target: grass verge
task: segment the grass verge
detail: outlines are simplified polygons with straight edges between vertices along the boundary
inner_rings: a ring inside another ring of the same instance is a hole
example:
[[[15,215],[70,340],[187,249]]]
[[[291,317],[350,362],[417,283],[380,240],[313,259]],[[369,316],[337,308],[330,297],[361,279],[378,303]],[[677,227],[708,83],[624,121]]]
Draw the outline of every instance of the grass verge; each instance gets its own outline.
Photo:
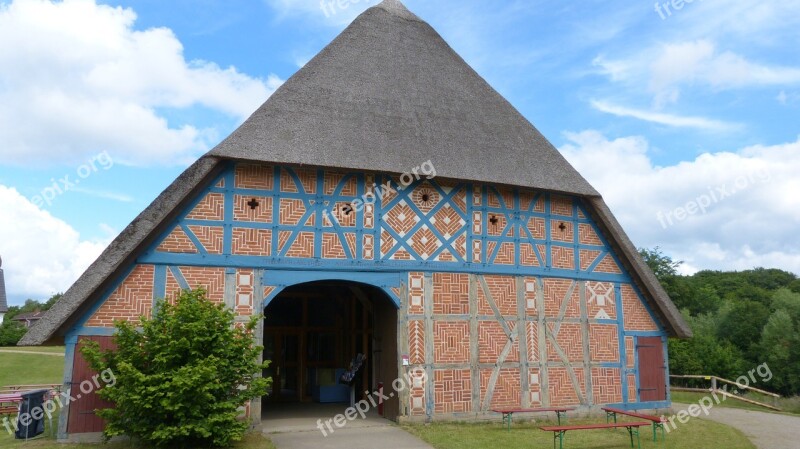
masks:
[[[409,424],[402,426],[408,431],[416,435],[438,449],[473,449],[492,447],[508,449],[539,447],[553,447],[553,433],[539,430],[539,426],[555,424],[540,422],[538,423],[515,423],[509,432],[501,423],[457,423]],[[710,421],[699,419],[692,419],[666,435],[666,442],[653,443],[651,427],[641,427],[641,448],[680,449],[690,448],[695,449],[755,449],[754,445],[739,431],[728,426]],[[567,431],[564,443],[564,447],[587,449],[624,449],[631,447],[628,433],[625,429],[608,430]],[[603,422],[602,417],[590,421],[580,420],[570,420],[569,424],[594,423]]]
[[[64,358],[50,355],[13,353],[0,352],[0,387],[8,385],[55,384],[61,383],[63,379]]]
[[[800,397],[781,398],[774,402],[772,398],[761,396],[752,396],[746,395],[744,397],[770,404],[781,408],[781,412],[776,412],[772,410],[752,404],[728,398],[718,404],[714,404],[715,407],[724,407],[774,413],[782,413],[800,415]],[[704,397],[709,396],[710,393],[676,391],[672,390],[671,395],[672,401],[676,403],[689,404],[696,403]]]

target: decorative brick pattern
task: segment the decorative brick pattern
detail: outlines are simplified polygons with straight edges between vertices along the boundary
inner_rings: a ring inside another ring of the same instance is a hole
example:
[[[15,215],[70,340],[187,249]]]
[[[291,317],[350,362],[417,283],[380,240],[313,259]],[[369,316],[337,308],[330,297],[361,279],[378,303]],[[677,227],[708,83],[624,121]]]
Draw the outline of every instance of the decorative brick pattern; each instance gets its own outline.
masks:
[[[553,367],[548,367],[548,392],[550,399],[550,405],[555,407],[560,406],[573,406],[580,405],[581,399],[577,395],[572,381],[567,370],[572,368],[578,381],[579,391],[583,392],[586,391],[585,384],[585,376],[583,368]]]
[[[492,397],[489,408],[490,409],[509,407],[521,407],[520,374],[519,369],[505,368],[501,368],[492,392]],[[481,384],[481,402],[484,402],[489,386],[492,370],[481,370],[480,374]]]
[[[414,190],[411,195],[412,200],[417,207],[426,215],[430,213],[432,209],[438,205],[441,200],[440,194],[426,182],[422,182]]]
[[[637,402],[637,391],[636,378],[634,374],[628,374],[627,379],[628,377],[628,402],[633,403]]]
[[[558,220],[551,220],[551,240],[556,241],[570,243],[574,243],[574,230],[573,223],[568,221]],[[564,229],[561,228],[563,224]]]
[[[619,345],[618,328],[616,325],[596,324],[589,324],[590,348],[590,353],[591,361],[596,362],[619,362]]]
[[[138,323],[140,316],[150,316],[153,300],[154,266],[150,265],[137,265],[125,279],[111,294],[94,314],[85,324],[89,327],[113,327],[114,320],[127,321]]]
[[[408,311],[409,315],[422,315],[424,311],[424,277],[423,273],[409,273],[409,296]]]
[[[290,247],[286,254],[287,257],[294,258],[314,258],[314,232],[300,232]]]
[[[493,262],[496,264],[505,265],[515,265],[515,245],[509,242],[505,242],[500,244],[497,254]]]
[[[410,414],[414,416],[426,415],[425,395],[425,387],[424,383],[420,382],[410,388],[409,397],[409,402]]]
[[[274,186],[274,181],[273,177],[274,169],[272,166],[261,164],[246,164],[240,163],[236,165],[235,176],[235,184],[236,188],[252,189],[259,190],[273,190]]]
[[[478,324],[479,340],[479,363],[495,363],[500,362],[500,357],[502,352],[509,340],[508,336],[503,329],[500,323],[496,321],[480,321]],[[518,341],[514,341],[510,351],[505,360],[507,362],[519,362],[519,348]],[[515,326],[513,322],[508,324],[512,331],[512,335]]]
[[[268,229],[251,229],[234,227],[232,230],[232,253],[236,255],[267,256],[271,256],[272,235],[272,231]]]
[[[642,301],[637,294],[629,284],[622,284],[621,291],[622,295],[624,323],[626,330],[655,331],[659,329],[646,309]]]
[[[449,240],[451,237],[463,232],[466,222],[458,211],[452,207],[450,203],[446,203],[441,209],[434,214],[430,221],[444,238]]]
[[[511,276],[499,276],[487,275],[485,278],[491,298],[502,316],[515,317],[517,313],[516,280]],[[478,315],[494,316],[494,312],[488,301],[491,300],[485,296],[483,288],[478,288],[478,302],[479,306]]]
[[[190,231],[195,235],[205,250],[210,254],[222,254],[223,248],[223,237],[224,233],[222,227],[202,226],[189,226]]]
[[[280,225],[297,226],[306,212],[306,208],[304,202],[298,199],[281,198],[279,203],[280,207],[279,215],[280,219]]]
[[[338,235],[334,233],[322,233],[322,250],[323,258],[328,259],[346,259],[347,257]]]
[[[542,393],[540,370],[537,368],[530,368],[529,371],[529,380],[530,402],[531,406],[537,407],[538,406],[542,406],[542,398],[541,391]]]
[[[566,356],[569,362],[583,362],[583,338],[580,324],[574,323],[561,323],[560,329],[555,338],[560,348]],[[551,341],[548,337],[547,344],[548,361],[562,361]],[[555,323],[547,323],[548,333],[552,335],[555,333]]]
[[[425,339],[424,322],[421,320],[410,320],[408,329],[409,337],[409,362],[412,364],[425,364]]]
[[[536,316],[538,315],[536,299],[536,293],[538,289],[537,279],[533,277],[525,277],[523,280],[523,284],[526,316]]]
[[[251,316],[253,313],[253,308],[256,298],[254,298],[254,271],[251,269],[238,269],[236,273],[236,294],[235,311],[238,316]]]
[[[551,214],[556,215],[568,217],[573,217],[573,204],[570,198],[554,195],[551,198]]]
[[[574,250],[571,248],[556,246],[552,246],[552,262],[553,268],[567,269],[571,270],[575,269]]]
[[[539,362],[538,337],[538,323],[532,322],[526,322],[526,334],[528,353],[528,362]]]
[[[602,260],[596,267],[594,271],[597,272],[621,274],[621,270],[610,254],[605,256]]]
[[[524,266],[534,266],[536,267],[541,266],[539,259],[535,253],[534,248],[532,244],[522,242],[524,243],[520,243],[520,264]]]
[[[420,220],[420,219],[407,203],[405,200],[401,200],[391,209],[385,214],[383,218],[387,225],[391,228],[401,237],[405,237]]]
[[[234,195],[234,221],[262,223],[272,223],[273,203],[272,197],[264,196],[252,196]],[[259,204],[253,209],[250,205],[254,199]]]
[[[582,223],[579,226],[579,240],[581,244],[590,245],[602,245],[602,242],[592,226],[590,224]]]
[[[207,292],[209,300],[213,302],[220,303],[224,302],[225,271],[224,268],[210,267],[187,267],[183,266],[179,268],[186,281],[190,289],[196,289],[200,287],[204,288]]]
[[[427,225],[423,225],[409,240],[414,251],[423,260],[428,260],[431,256],[441,245],[441,243]]]
[[[363,235],[362,256],[363,260],[373,260],[375,256],[374,240],[374,236],[370,235]]]
[[[434,370],[434,412],[438,414],[455,413],[463,413],[470,412],[472,408],[472,387],[471,372],[468,368],[459,370]]]
[[[614,404],[622,402],[622,382],[620,370],[617,368],[591,368],[592,382],[592,386],[593,396],[595,404]]]
[[[452,322],[436,321],[434,324],[434,359],[435,363],[445,363],[449,364],[464,363],[468,363],[469,359],[470,349],[469,340],[470,342],[469,326],[469,322]]]
[[[586,271],[597,258],[601,254],[601,250],[589,250],[581,249],[579,253],[580,259],[581,270]]]
[[[224,218],[224,195],[217,193],[208,193],[194,208],[186,217],[187,219],[203,220],[222,221]]]
[[[635,349],[634,338],[629,336],[630,337],[625,337],[626,364],[626,367],[630,368],[634,368],[636,363],[635,356]]]
[[[441,273],[433,273],[433,312],[437,315],[446,314],[465,315],[470,313],[469,308],[469,276],[465,274]]]
[[[613,283],[595,282],[587,281],[586,286],[587,310],[590,319],[617,319],[616,304],[616,297]]]
[[[185,233],[180,227],[176,226],[172,231],[161,243],[156,250],[157,252],[180,253],[198,253],[198,250]]]
[[[344,196],[350,196],[355,197],[357,194],[357,180],[356,176],[350,176],[345,180],[346,173],[331,171],[326,171],[324,175],[324,195],[332,195],[336,193],[337,189],[341,188],[339,195]]]
[[[291,174],[289,170],[282,167],[280,175],[280,192],[297,193],[301,191],[307,194],[316,194],[316,169],[293,168],[292,170],[299,180],[299,184]]]
[[[548,278],[543,280],[545,301],[545,315],[549,318],[559,318],[560,309],[564,300],[570,301],[566,309],[565,317],[570,318],[580,318],[580,299],[577,286],[572,289],[572,294],[569,298],[565,298],[571,287],[572,287],[573,281],[566,279],[552,279]]]

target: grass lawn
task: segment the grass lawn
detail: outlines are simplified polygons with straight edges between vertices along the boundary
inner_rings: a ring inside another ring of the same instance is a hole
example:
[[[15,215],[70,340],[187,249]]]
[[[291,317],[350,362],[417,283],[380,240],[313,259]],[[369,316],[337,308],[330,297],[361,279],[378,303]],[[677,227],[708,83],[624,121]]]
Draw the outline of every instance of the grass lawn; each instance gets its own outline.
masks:
[[[777,404],[773,403],[773,398],[759,395],[760,396],[745,397],[772,405],[776,405],[781,409],[783,413],[800,415],[800,397],[786,398],[782,398],[778,399]],[[677,403],[688,404],[696,403],[710,394],[697,392],[672,391],[671,394],[672,401]],[[733,399],[729,398],[713,406],[718,407],[726,407],[774,413],[781,413],[762,407]]]
[[[22,347],[13,346],[11,347],[0,347],[0,350],[11,350],[16,351],[35,352],[39,352],[58,353],[63,355],[65,352],[65,346],[44,346]]]
[[[0,352],[0,387],[8,385],[53,384],[59,384],[63,381],[64,358],[50,355],[34,354],[8,353]]]
[[[441,423],[404,425],[405,429],[421,438],[438,449],[502,448],[507,449],[539,447],[546,448],[553,447],[553,433],[539,430],[538,427],[552,423],[537,422],[539,423],[514,423],[509,432],[501,423],[470,423],[461,424]],[[755,449],[754,445],[739,431],[722,424],[695,418],[666,434],[666,443],[652,441],[652,427],[641,427],[641,438],[642,448],[678,449]],[[617,430],[594,430],[567,432],[563,447],[573,449],[622,449],[631,448],[627,429]],[[570,420],[569,424],[593,423],[604,422],[603,418],[599,417],[593,420]]]

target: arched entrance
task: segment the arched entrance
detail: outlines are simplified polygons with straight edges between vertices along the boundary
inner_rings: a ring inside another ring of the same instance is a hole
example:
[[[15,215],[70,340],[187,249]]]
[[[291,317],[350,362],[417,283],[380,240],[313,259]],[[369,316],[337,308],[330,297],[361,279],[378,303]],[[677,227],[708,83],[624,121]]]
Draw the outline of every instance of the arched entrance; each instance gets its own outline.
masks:
[[[342,280],[327,280],[308,282],[286,287],[265,306],[263,333],[264,359],[272,362],[264,374],[273,378],[272,392],[262,400],[262,410],[265,416],[275,411],[313,408],[314,404],[342,404],[342,409],[350,405],[350,387],[339,381],[342,373],[359,353],[368,357],[353,380],[356,401],[367,398],[365,392],[377,390],[382,383],[387,389],[398,376],[397,325],[397,306],[382,289],[366,284]],[[399,401],[393,397],[380,407],[384,417],[395,420],[399,413]]]

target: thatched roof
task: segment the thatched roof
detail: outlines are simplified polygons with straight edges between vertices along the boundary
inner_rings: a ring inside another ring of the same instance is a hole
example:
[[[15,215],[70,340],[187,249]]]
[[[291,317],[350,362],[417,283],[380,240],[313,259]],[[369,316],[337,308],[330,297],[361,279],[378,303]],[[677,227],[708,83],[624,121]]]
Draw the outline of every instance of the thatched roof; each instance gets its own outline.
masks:
[[[490,86],[428,25],[395,0],[387,0],[363,13],[328,46],[277,90],[241,127],[191,167],[149,206],[110,246],[23,339],[22,345],[35,345],[58,340],[80,310],[85,310],[110,284],[113,273],[134,259],[202,183],[220,169],[219,162],[232,159],[403,173],[431,159],[439,177],[520,186],[570,194],[586,198],[594,208],[595,218],[613,243],[624,264],[671,335],[687,337],[691,331],[598,194],[531,123]]]

